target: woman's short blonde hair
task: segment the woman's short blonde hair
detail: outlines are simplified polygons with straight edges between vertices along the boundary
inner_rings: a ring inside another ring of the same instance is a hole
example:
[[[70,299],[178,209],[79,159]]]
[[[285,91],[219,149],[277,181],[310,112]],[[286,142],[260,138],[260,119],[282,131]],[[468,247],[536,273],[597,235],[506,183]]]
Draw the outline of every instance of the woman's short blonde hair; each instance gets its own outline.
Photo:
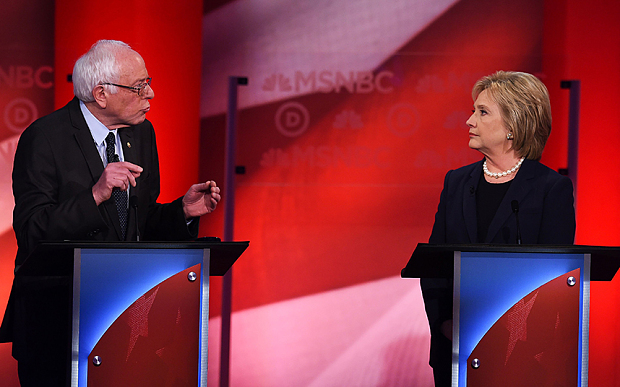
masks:
[[[513,134],[512,147],[518,156],[534,160],[540,160],[545,145],[551,131],[551,111],[548,91],[545,85],[535,76],[527,73],[499,71],[491,75],[481,78],[473,87],[472,94],[474,102],[482,91],[486,90],[489,96],[499,107],[505,126]]]

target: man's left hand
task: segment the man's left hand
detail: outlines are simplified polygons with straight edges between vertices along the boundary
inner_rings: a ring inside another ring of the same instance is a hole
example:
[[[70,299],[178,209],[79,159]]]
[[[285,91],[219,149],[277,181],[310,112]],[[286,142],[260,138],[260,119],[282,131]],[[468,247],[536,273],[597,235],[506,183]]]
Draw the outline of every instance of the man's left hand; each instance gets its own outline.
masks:
[[[208,181],[206,182],[192,185],[183,198],[182,201],[184,213],[187,220],[213,212],[221,199],[220,190],[215,181]]]

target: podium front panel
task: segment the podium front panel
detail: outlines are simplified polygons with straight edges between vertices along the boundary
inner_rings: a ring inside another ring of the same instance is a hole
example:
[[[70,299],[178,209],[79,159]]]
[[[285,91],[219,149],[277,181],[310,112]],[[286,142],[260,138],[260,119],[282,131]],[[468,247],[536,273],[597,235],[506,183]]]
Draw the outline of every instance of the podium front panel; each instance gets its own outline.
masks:
[[[580,386],[587,385],[587,365],[590,258],[589,254],[455,252],[454,279],[453,370],[453,386],[501,385],[506,386],[530,385],[526,379],[533,376],[549,380],[568,381],[568,385]],[[559,367],[564,369],[557,376]]]
[[[149,365],[159,365],[159,372],[165,367],[166,359],[170,359],[173,351],[177,357],[180,352],[187,351],[191,356],[198,355],[190,368],[190,380],[198,380],[198,384],[206,385],[208,314],[209,249],[125,249],[75,248],[74,253],[74,300],[71,386],[87,386],[88,370],[94,363],[91,353],[108,330],[116,332],[107,336],[125,337],[129,343],[129,351],[127,342],[118,345],[124,352],[117,357],[136,367],[143,367],[130,358],[131,352],[146,348],[161,326],[180,326],[180,321],[192,328],[197,327],[193,339],[185,343],[186,348],[161,347],[155,350],[150,359],[146,360]],[[193,305],[182,305],[185,295],[190,299],[184,302],[197,302],[195,316],[186,311]],[[162,318],[160,311],[164,312],[167,325],[158,323],[154,325],[152,320]],[[168,334],[173,335],[188,328],[171,328]],[[96,359],[101,365],[111,361],[110,357]],[[187,325],[187,316],[191,316],[190,320],[196,320]],[[175,296],[182,304],[175,305]],[[115,324],[122,317],[126,321]],[[118,324],[126,326],[119,330]],[[167,298],[168,305],[164,302],[162,298]],[[114,348],[107,343],[107,348]]]

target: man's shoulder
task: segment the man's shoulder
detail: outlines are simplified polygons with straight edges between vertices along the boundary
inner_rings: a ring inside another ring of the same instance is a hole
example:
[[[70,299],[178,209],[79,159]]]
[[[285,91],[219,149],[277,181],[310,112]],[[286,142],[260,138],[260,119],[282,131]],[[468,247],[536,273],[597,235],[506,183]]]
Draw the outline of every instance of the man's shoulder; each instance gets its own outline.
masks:
[[[59,124],[71,124],[71,119],[70,117],[76,113],[79,113],[79,101],[73,100],[64,106],[46,115],[39,118],[32,123],[29,127],[58,127]]]
[[[66,142],[68,136],[73,136],[74,131],[73,128],[75,126],[73,122],[80,118],[83,120],[79,112],[79,101],[72,101],[63,107],[37,119],[26,128],[20,136],[19,143],[28,144],[38,143],[41,141],[61,144]]]
[[[136,125],[133,127],[141,130],[144,129],[151,131],[154,131],[152,123],[147,119],[146,119],[141,123]]]
[[[125,128],[118,129],[122,136],[124,132],[125,133],[131,136],[135,139],[140,139],[146,142],[155,142],[155,132],[154,128],[152,124],[149,120],[145,119],[144,121],[138,124]]]

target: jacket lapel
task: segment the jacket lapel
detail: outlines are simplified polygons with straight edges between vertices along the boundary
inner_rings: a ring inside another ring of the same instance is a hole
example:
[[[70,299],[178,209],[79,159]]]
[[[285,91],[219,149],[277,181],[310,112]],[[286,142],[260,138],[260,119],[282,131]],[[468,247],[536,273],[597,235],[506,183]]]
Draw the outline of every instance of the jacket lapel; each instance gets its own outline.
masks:
[[[92,136],[81,111],[78,98],[74,98],[70,103],[69,108],[69,112],[72,125],[75,129],[74,136],[76,140],[89,169],[93,181],[97,182],[101,176],[104,170],[102,161],[95,144]],[[111,221],[119,240],[121,240],[121,232],[118,214],[114,200],[110,199],[101,204],[103,210]]]
[[[103,172],[103,164],[95,146],[93,138],[80,109],[78,100],[75,98],[70,102],[69,111],[71,123],[75,130],[74,135],[82,154],[87,164],[92,177],[94,181],[97,181]]]
[[[476,192],[478,188],[479,179],[482,172],[482,160],[474,165],[474,167],[464,187],[463,194],[463,214],[468,235],[470,239],[470,243],[477,243],[477,223],[476,200]]]
[[[124,160],[132,163],[137,164],[137,148],[134,142],[134,127],[128,127],[119,129],[119,137],[120,135],[123,150]]]

